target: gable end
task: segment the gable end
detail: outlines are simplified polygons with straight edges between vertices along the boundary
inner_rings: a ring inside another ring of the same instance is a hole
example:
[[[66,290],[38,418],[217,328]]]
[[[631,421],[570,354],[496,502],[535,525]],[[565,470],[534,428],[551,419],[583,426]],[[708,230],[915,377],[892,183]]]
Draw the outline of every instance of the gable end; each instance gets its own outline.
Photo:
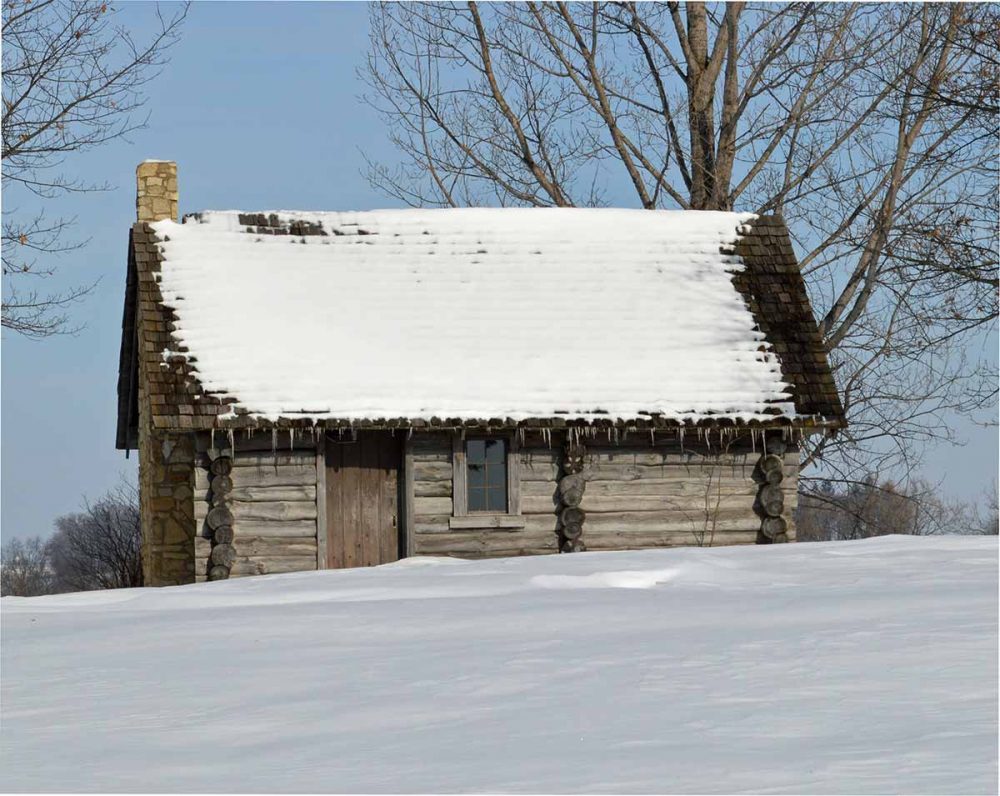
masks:
[[[785,222],[780,215],[759,216],[751,225],[751,231],[737,242],[736,252],[744,261],[745,269],[733,276],[733,283],[748,305],[756,323],[779,357],[783,377],[791,386],[792,399],[799,414],[821,417],[837,428],[844,425],[844,411],[830,367],[825,346],[817,325]]]

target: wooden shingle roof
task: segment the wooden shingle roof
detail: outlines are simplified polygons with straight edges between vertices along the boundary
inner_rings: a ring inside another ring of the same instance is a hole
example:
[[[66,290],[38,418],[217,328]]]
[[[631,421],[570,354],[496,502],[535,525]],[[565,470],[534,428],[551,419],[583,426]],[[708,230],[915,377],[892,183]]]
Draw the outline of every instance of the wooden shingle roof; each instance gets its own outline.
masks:
[[[119,377],[119,410],[117,443],[119,448],[135,447],[139,391],[145,392],[153,424],[158,428],[184,430],[262,427],[357,426],[413,427],[474,425],[546,427],[587,424],[651,428],[667,428],[688,425],[716,426],[737,425],[792,427],[803,429],[836,429],[844,424],[843,410],[784,221],[779,216],[741,217],[733,222],[731,240],[715,246],[715,254],[684,244],[674,253],[658,260],[656,244],[635,251],[646,263],[639,272],[655,282],[659,273],[669,280],[673,270],[692,275],[674,279],[671,291],[705,297],[705,279],[712,285],[716,267],[724,267],[737,303],[741,300],[747,314],[747,332],[751,350],[761,350],[757,357],[762,363],[770,362],[782,394],[761,393],[763,402],[751,412],[707,409],[695,415],[674,415],[655,405],[633,411],[607,412],[596,406],[592,412],[509,413],[500,408],[474,416],[451,415],[446,411],[411,412],[399,417],[387,412],[351,414],[305,410],[287,413],[255,412],[245,395],[235,394],[206,379],[198,355],[204,340],[217,338],[217,331],[211,324],[198,320],[212,304],[203,298],[195,316],[185,303],[187,296],[203,289],[196,275],[210,272],[220,244],[217,237],[204,245],[204,267],[192,262],[191,252],[199,253],[197,246],[177,251],[178,264],[168,280],[170,299],[164,300],[163,271],[171,247],[170,230],[178,237],[178,225],[137,223],[131,231]],[[294,216],[287,220],[274,213],[242,214],[232,216],[234,241],[261,239],[261,225],[244,223],[249,219],[263,220],[267,235],[330,235],[329,241],[340,245],[325,250],[349,253],[364,252],[362,262],[374,281],[382,276],[372,265],[371,232],[373,214],[340,214],[336,217],[364,219],[324,232],[324,224],[331,226],[330,219],[310,221]],[[573,302],[561,302],[558,296],[553,296],[552,344],[554,369],[567,360],[561,357],[559,339],[572,331]],[[475,266],[483,257],[485,244],[457,255],[454,242],[439,250],[468,259],[469,267],[459,281],[477,278]],[[411,244],[386,221],[381,241],[403,247],[429,244],[426,231]],[[593,279],[601,271],[589,270],[586,258],[600,257],[599,246],[583,241],[579,247],[583,277]],[[632,283],[616,271],[611,279],[594,282],[594,297]],[[722,264],[680,268],[677,257],[701,258],[714,257]],[[644,224],[650,211],[576,211],[608,214],[601,218],[631,219],[621,213],[637,213]],[[334,260],[326,270],[302,272],[311,276],[335,274],[343,260]],[[749,367],[746,352],[733,359],[733,372]],[[297,246],[282,250],[300,255],[305,247]],[[761,384],[762,369],[748,385]],[[504,221],[509,224],[515,211],[494,211],[507,214]],[[250,279],[262,270],[245,267]],[[605,232],[600,245],[614,245]],[[430,278],[442,279],[440,269],[429,273]],[[711,306],[702,321],[713,322]],[[298,362],[295,351],[289,351],[290,363]],[[229,356],[239,358],[242,354],[231,347]],[[254,256],[264,249],[242,249]],[[340,327],[330,338],[343,337]],[[335,347],[337,339],[330,339],[324,344]],[[145,383],[140,385],[139,372],[145,373]],[[508,273],[519,279],[520,271],[516,269]],[[182,323],[178,312],[189,313]],[[283,262],[275,262],[274,269],[285,267]],[[729,319],[730,324],[738,320],[738,313]],[[624,239],[630,235],[627,229],[620,233]],[[271,300],[268,289],[263,289],[266,299]],[[448,358],[448,351],[441,351],[440,357]],[[521,210],[516,213],[546,212]],[[617,344],[612,334],[611,349]],[[229,275],[244,273],[233,269]],[[685,285],[687,277],[696,281]],[[638,300],[650,303],[644,295]],[[736,407],[742,399],[733,398]],[[292,318],[297,309],[289,308]]]

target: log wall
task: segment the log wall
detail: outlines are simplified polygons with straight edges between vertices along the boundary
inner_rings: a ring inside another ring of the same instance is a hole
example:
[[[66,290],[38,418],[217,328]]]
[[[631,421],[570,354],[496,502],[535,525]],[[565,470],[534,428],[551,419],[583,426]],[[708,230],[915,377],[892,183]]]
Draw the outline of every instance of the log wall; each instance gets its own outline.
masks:
[[[622,443],[585,443],[584,471],[586,487],[581,505],[586,514],[582,539],[587,550],[611,550],[690,545],[709,546],[758,543],[762,517],[753,508],[761,485],[754,473],[762,453],[759,439],[730,443],[725,454],[699,443],[658,440],[655,445],[636,436]],[[413,553],[420,555],[451,555],[461,557],[486,557],[554,553],[559,551],[559,483],[562,449],[559,439],[527,435],[519,450],[520,500],[523,528],[452,529],[452,485],[451,436],[445,433],[416,436],[411,443],[413,467]],[[797,499],[798,452],[791,446],[784,456],[782,488],[789,541],[795,540],[792,518]]]
[[[412,532],[414,536],[412,550],[416,555],[448,555],[472,558],[558,553],[557,519],[555,495],[558,477],[558,449],[544,444],[541,438],[528,434],[518,450],[520,478],[520,502],[524,525],[518,528],[452,529],[449,522],[452,515],[452,443],[450,433],[433,433],[414,437],[411,443],[414,487]]]
[[[275,449],[270,433],[256,435],[248,440],[239,435],[235,439],[231,491],[226,502],[233,515],[235,561],[231,569],[231,577],[317,569],[317,476],[315,443],[309,437],[296,439],[292,451],[284,434]],[[194,501],[194,513],[196,525],[195,550],[195,577],[199,583],[207,578],[212,534],[205,521],[211,506],[212,497],[208,467],[210,436],[201,433],[197,440]],[[228,440],[217,434],[215,441],[217,446],[228,446]]]
[[[586,486],[580,507],[585,513],[582,540],[585,549],[595,551],[687,545],[711,546],[758,543],[762,517],[755,510],[755,499],[761,487],[758,466],[762,451],[748,441],[730,445],[725,453],[676,439],[651,442],[636,434],[619,443],[583,439]],[[453,522],[452,438],[450,432],[416,433],[409,443],[412,487],[409,550],[414,555],[447,555],[472,558],[559,553],[561,543],[559,513],[564,439],[527,434],[517,450],[520,493],[519,527],[457,528]],[[274,451],[270,433],[237,440],[227,506],[232,513],[236,556],[230,575],[240,576],[316,569],[319,555],[317,531],[323,502],[318,500],[323,472],[317,469],[316,444],[309,438],[296,440],[292,451],[284,438]],[[209,470],[209,435],[197,436],[194,459],[195,580],[207,579],[212,534],[204,521],[212,505]],[[797,500],[797,451],[791,446],[783,455],[782,490],[788,541],[796,538],[792,518]],[[229,445],[216,437],[216,447]]]
[[[762,518],[753,509],[760,485],[754,474],[762,451],[748,445],[731,447],[723,454],[701,445],[671,441],[665,444],[634,443],[615,446],[588,445],[585,459],[586,489],[581,506],[586,511],[583,538],[588,550],[610,550],[685,545],[708,546],[757,543]],[[789,541],[794,541],[794,527],[790,519],[796,503],[798,452],[792,449],[785,453],[781,489],[784,494]]]

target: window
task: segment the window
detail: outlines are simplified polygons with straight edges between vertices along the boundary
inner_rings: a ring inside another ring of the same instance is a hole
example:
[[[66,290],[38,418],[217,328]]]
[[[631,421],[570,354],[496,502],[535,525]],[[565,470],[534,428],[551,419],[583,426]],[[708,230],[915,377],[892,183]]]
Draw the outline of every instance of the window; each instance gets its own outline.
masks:
[[[469,513],[478,512],[506,513],[508,509],[506,441],[502,439],[471,439],[466,442],[467,490],[467,509]]]
[[[489,436],[466,438],[458,431],[452,437],[453,488],[452,492],[453,514],[449,520],[449,527],[455,529],[512,529],[524,527],[524,519],[520,514],[519,464],[520,457],[516,434],[496,434]]]

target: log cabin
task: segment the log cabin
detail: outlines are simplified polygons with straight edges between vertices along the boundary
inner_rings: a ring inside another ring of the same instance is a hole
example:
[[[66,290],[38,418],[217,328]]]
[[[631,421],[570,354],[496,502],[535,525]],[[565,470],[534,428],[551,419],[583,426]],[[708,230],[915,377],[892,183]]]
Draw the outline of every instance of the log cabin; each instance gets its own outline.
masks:
[[[176,164],[146,160],[137,169],[137,220],[130,230],[118,387],[117,447],[138,452],[144,573],[148,585],[170,585],[270,573],[376,565],[415,555],[486,557],[692,545],[764,544],[793,541],[800,444],[807,434],[834,434],[846,420],[785,224],[780,217],[744,213],[555,208],[411,209],[363,212],[209,211],[178,217]]]

